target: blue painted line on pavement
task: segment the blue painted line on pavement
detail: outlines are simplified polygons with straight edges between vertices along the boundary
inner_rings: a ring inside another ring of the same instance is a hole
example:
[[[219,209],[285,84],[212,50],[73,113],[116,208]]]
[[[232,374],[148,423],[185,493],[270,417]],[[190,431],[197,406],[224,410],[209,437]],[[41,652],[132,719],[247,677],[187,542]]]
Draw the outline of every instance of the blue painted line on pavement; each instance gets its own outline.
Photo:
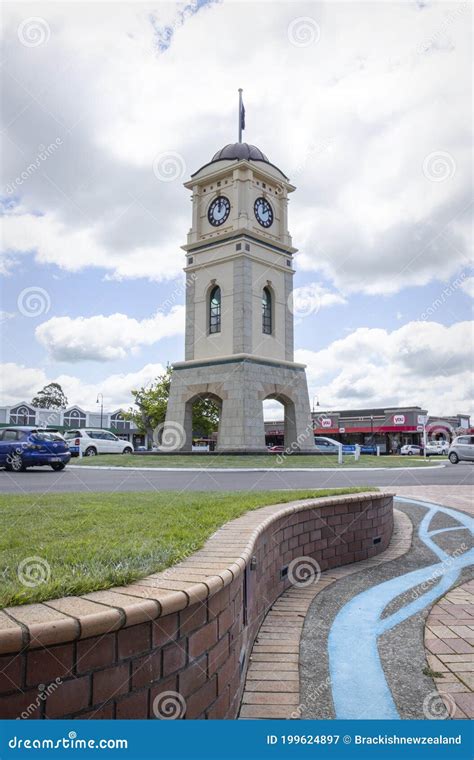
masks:
[[[329,668],[335,712],[338,719],[396,719],[400,717],[385,676],[378,652],[377,641],[379,636],[423,609],[450,588],[456,581],[463,567],[470,565],[474,558],[474,549],[455,557],[445,553],[430,537],[439,531],[429,532],[429,526],[435,514],[441,512],[458,521],[460,530],[473,529],[474,521],[468,515],[431,503],[399,498],[398,501],[426,507],[427,511],[420,524],[418,533],[420,538],[441,561],[386,581],[362,592],[349,601],[339,612],[333,622],[328,639]],[[434,585],[426,592],[416,596],[413,601],[385,619],[380,618],[388,604],[400,595],[426,582]]]

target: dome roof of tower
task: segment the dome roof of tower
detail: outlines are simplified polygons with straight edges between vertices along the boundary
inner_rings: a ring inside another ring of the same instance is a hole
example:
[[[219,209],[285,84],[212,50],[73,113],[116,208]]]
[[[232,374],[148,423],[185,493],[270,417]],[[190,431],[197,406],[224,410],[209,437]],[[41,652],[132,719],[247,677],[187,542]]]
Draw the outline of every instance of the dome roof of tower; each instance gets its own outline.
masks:
[[[270,163],[266,155],[256,146],[246,143],[238,143],[229,144],[225,146],[214,155],[211,162],[222,160],[232,160],[236,159],[241,160],[255,160]]]
[[[215,153],[210,162],[201,167],[198,171],[191,174],[194,178],[202,169],[219,161],[234,160],[243,160],[256,161],[268,164],[279,171],[286,180],[286,175],[278,167],[271,163],[266,155],[256,146],[246,143],[237,143],[228,144]]]

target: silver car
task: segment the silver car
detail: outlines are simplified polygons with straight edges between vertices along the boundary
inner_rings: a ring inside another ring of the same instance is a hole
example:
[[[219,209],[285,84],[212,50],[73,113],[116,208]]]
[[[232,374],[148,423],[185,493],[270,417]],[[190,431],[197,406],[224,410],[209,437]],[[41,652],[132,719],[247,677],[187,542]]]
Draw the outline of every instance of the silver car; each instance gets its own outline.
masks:
[[[474,436],[470,435],[463,435],[455,438],[449,448],[448,457],[451,463],[456,464],[460,461],[474,461]]]

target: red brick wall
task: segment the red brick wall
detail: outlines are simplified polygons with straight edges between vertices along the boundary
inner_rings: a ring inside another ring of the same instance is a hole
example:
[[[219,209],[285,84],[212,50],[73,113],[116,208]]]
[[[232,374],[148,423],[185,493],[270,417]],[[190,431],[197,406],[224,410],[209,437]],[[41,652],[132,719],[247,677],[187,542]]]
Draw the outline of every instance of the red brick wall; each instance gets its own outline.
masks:
[[[262,620],[275,599],[291,585],[288,577],[281,577],[281,569],[297,558],[310,556],[318,562],[322,570],[372,557],[387,548],[393,528],[393,497],[381,494],[361,501],[351,501],[305,509],[275,520],[257,537],[253,554],[255,567],[249,562],[244,573],[204,602],[193,604],[183,611],[96,637],[0,657],[0,717],[62,718],[148,718],[178,716],[188,718],[235,718],[238,712],[250,652]],[[373,545],[375,537],[381,537],[380,543]]]

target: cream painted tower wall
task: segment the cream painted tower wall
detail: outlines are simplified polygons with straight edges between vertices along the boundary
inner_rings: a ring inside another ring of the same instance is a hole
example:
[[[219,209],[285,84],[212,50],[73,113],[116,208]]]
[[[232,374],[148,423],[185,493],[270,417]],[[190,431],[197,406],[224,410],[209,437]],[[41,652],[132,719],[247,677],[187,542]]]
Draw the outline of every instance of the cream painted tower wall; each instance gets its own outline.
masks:
[[[218,450],[255,451],[265,450],[265,441],[262,403],[265,398],[278,398],[285,406],[285,444],[294,448],[312,450],[314,445],[307,387],[304,366],[294,363],[293,320],[291,305],[294,248],[288,229],[288,197],[295,189],[281,171],[266,160],[255,160],[250,157],[257,149],[240,143],[227,148],[235,150],[236,158],[215,159],[195,173],[185,187],[192,191],[192,224],[184,249],[186,253],[186,315],[185,362],[175,363],[166,422],[184,426],[186,442],[182,447],[190,450],[192,402],[198,397],[209,396],[217,402],[221,410],[218,438]],[[231,205],[228,216],[218,228],[210,223],[208,213],[211,205],[218,197],[225,197]],[[210,332],[210,293],[216,285],[221,290],[221,323],[219,332]],[[259,224],[255,211],[255,201],[262,198],[270,205],[274,220],[268,228]],[[271,334],[264,333],[262,326],[262,298],[265,287],[271,294]],[[241,152],[247,148],[249,156],[241,158]]]

